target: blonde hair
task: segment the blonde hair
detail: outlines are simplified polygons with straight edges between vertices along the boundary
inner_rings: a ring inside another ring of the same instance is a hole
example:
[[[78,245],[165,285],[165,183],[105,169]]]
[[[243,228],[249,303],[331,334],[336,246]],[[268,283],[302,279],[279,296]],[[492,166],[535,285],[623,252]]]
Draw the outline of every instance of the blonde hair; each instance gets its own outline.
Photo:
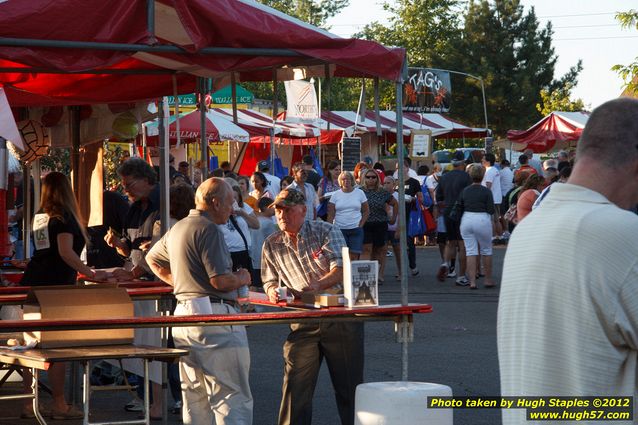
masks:
[[[44,212],[51,217],[54,217],[64,221],[65,212],[71,214],[77,222],[85,242],[88,243],[88,236],[85,227],[85,223],[81,215],[78,204],[72,189],[71,184],[67,176],[58,172],[51,172],[42,179],[41,195],[40,200],[41,207]]]

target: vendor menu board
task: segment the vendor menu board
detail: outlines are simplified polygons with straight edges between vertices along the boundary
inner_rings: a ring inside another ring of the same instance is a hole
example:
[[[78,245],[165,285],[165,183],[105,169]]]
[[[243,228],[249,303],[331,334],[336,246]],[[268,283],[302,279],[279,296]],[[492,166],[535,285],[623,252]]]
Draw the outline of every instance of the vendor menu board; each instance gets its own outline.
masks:
[[[357,137],[343,137],[341,145],[341,158],[342,162],[341,166],[343,171],[353,171],[357,163],[361,161],[361,138]]]

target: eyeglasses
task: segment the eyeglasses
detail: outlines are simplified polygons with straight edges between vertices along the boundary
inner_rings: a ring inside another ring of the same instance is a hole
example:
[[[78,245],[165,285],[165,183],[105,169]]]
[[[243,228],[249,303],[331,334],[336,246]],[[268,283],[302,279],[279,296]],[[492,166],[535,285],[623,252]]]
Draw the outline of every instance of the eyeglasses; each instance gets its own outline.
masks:
[[[377,179],[377,176],[369,175],[365,176],[366,179]]]
[[[126,183],[122,183],[122,186],[124,190],[130,190],[134,186],[141,180],[135,179]]]

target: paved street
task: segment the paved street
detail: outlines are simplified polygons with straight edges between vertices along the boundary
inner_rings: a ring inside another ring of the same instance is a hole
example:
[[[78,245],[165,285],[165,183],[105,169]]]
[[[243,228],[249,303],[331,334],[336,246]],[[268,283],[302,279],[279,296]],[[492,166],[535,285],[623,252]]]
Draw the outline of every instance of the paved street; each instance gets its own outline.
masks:
[[[436,282],[435,273],[440,262],[437,248],[417,248],[417,259],[421,273],[418,277],[410,278],[410,302],[431,303],[434,313],[415,316],[415,342],[410,344],[409,379],[413,381],[441,383],[452,387],[454,395],[499,395],[499,385],[495,330],[498,289],[480,289],[476,291],[454,286],[453,278],[443,283]],[[255,425],[275,425],[280,398],[282,365],[281,348],[288,331],[284,325],[250,327],[248,332],[252,357],[251,383],[255,404]],[[366,355],[365,376],[366,382],[399,380],[401,376],[401,345],[396,343],[392,322],[375,322],[366,324]],[[313,425],[335,425],[339,423],[328,373],[324,365],[316,390]],[[95,395],[95,413],[90,420],[134,420],[137,414],[124,412],[123,405],[131,398],[125,393],[108,393]],[[500,410],[473,410],[459,409],[454,412],[454,425],[495,425],[500,423]],[[393,258],[389,258],[385,283],[381,288],[380,300],[382,304],[398,303],[400,299],[400,285],[394,281],[395,270]],[[17,402],[3,402],[4,406],[0,411],[0,423],[15,424],[37,423],[33,420],[18,420],[19,408]],[[497,281],[500,280],[504,248],[496,246],[494,258]],[[178,416],[169,414],[169,424],[180,424]],[[51,423],[78,424],[82,421],[51,421]]]

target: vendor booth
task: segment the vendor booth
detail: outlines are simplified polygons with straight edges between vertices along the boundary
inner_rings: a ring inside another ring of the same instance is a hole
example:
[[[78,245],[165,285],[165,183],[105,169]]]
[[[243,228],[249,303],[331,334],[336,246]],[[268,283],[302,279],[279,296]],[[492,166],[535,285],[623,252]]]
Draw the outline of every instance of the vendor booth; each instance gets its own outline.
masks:
[[[250,0],[152,0],[146,1],[112,0],[107,2],[95,0],[33,0],[28,2],[0,2],[0,82],[16,115],[28,114],[28,108],[67,107],[74,189],[81,194],[80,188],[101,158],[100,146],[93,150],[81,145],[81,105],[110,104],[127,104],[154,99],[158,102],[158,137],[161,198],[161,225],[164,232],[168,222],[168,164],[170,131],[167,97],[197,92],[199,103],[201,149],[202,176],[207,177],[208,132],[205,97],[208,92],[243,81],[279,81],[295,78],[295,70],[301,69],[307,78],[357,77],[392,80],[396,85],[397,105],[402,105],[402,83],[407,70],[405,49],[388,48],[372,41],[342,38]],[[407,264],[405,260],[401,266],[401,307],[395,311],[397,340],[402,343],[402,380],[408,380],[408,343],[414,337],[410,314],[431,309],[408,309]],[[268,119],[264,125],[265,133],[259,136],[268,138],[273,161],[275,137],[305,140],[320,137],[320,131],[306,126],[295,127]],[[124,327],[162,327],[177,322],[176,317],[157,317],[128,322],[109,319],[105,326]],[[234,104],[231,110],[211,110],[212,115],[228,115],[236,125],[249,133],[259,119],[251,113],[252,124]],[[187,318],[205,326],[220,324],[224,317],[206,317],[182,316],[182,324]],[[266,323],[273,319],[242,314],[229,324],[261,320]],[[402,258],[406,258],[406,223],[400,219]],[[364,320],[378,313],[373,312],[366,316],[347,311],[339,313],[349,320]],[[82,320],[70,325],[95,329],[105,324]],[[99,189],[87,185],[85,197],[92,204]],[[398,108],[396,120],[396,134],[403,134],[402,113]],[[288,321],[301,321],[305,312],[284,317]],[[399,204],[399,217],[406,217],[404,203]],[[403,137],[397,140],[399,156],[403,151]],[[399,197],[404,198],[404,187],[399,185]],[[314,320],[324,311],[308,315]],[[403,169],[399,169],[399,178],[403,179]],[[34,326],[47,326],[43,321]]]
[[[589,112],[580,111],[578,112],[569,112],[555,111],[545,117],[528,129],[526,130],[509,130],[507,133],[507,138],[496,142],[495,145],[504,148],[517,151],[523,151],[527,149],[532,149],[534,153],[542,153],[575,147],[586,124],[589,117]]]

